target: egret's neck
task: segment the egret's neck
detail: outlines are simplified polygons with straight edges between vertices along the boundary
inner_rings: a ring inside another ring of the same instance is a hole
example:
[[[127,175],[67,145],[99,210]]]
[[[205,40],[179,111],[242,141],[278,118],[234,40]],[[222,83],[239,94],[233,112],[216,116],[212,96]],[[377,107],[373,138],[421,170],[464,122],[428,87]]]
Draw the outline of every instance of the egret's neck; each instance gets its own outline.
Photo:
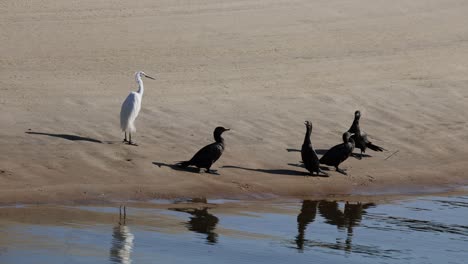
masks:
[[[138,84],[139,88],[137,92],[142,95],[143,95],[144,91],[144,87],[143,82],[140,75],[138,73],[136,76],[136,81]]]

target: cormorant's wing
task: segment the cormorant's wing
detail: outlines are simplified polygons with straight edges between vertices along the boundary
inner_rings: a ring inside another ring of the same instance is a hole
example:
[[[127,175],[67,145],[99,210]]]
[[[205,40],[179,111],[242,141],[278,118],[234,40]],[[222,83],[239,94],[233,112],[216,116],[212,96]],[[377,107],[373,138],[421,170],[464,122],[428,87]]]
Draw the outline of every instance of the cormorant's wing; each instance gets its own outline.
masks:
[[[206,146],[201,149],[192,157],[191,162],[194,163],[211,161],[214,163],[221,155],[223,150],[219,143],[215,142]]]
[[[368,138],[366,133],[365,132],[361,132],[361,135],[363,139],[363,142],[365,142],[366,146],[367,147],[374,151],[378,151],[383,152],[381,151],[385,150],[385,149],[372,143]]]
[[[361,136],[363,140],[366,144],[370,143],[370,141],[368,139],[367,133],[363,131],[361,131]]]
[[[333,147],[324,154],[320,160],[320,163],[325,164],[330,166],[334,166],[335,164],[339,164],[346,155],[348,151],[344,143],[343,143]]]
[[[355,143],[355,147],[361,149],[365,149],[368,141],[366,139],[366,135],[364,138],[361,133],[360,137],[358,134],[354,134],[350,137]]]
[[[312,145],[313,144],[303,144],[301,150],[301,155],[303,160],[303,162],[306,157],[306,156],[313,159],[318,160],[318,157],[316,152]]]

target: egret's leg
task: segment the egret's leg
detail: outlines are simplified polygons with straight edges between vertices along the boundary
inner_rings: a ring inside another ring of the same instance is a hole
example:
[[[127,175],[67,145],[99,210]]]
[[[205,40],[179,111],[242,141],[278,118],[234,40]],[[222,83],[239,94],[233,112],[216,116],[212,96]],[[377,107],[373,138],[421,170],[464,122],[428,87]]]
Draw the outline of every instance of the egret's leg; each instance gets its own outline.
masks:
[[[125,226],[126,223],[126,207],[124,204],[124,215],[123,222]]]
[[[125,130],[124,134],[125,134],[123,142],[128,142],[127,138],[127,134]]]
[[[131,132],[129,132],[129,144],[131,145],[138,146],[134,141],[133,143],[131,136]]]
[[[119,225],[123,224],[122,223],[122,205],[120,205],[119,210]]]

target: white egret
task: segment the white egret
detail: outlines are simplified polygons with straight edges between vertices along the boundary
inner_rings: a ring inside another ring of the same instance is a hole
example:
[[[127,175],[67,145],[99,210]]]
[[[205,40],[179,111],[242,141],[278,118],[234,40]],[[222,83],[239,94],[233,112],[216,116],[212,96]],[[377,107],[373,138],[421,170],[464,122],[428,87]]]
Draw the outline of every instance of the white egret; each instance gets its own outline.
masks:
[[[135,124],[134,125],[135,120],[140,112],[142,99],[144,91],[144,87],[142,79],[142,76],[155,80],[154,78],[147,75],[142,71],[137,71],[135,75],[136,82],[138,83],[139,87],[138,91],[134,91],[129,94],[123,103],[121,108],[120,117],[120,125],[122,130],[125,134],[124,142],[128,142],[128,144],[137,146],[132,140],[131,133],[136,131]],[[129,134],[129,140],[127,140],[127,131]]]

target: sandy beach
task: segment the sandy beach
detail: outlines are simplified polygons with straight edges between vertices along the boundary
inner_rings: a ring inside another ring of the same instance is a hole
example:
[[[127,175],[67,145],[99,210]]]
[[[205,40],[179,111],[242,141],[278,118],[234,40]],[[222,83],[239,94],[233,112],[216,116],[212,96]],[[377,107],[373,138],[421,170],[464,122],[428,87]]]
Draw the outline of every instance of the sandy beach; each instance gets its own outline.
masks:
[[[187,197],[259,198],[277,196],[299,196],[421,192],[468,183],[468,15],[468,2],[460,0],[440,1],[433,0],[395,1],[356,0],[306,1],[267,0],[139,1],[55,1],[49,0],[21,1],[0,2],[0,204],[74,202]],[[305,133],[304,120],[313,121],[312,143],[319,154],[341,142],[341,134],[350,127],[356,109],[362,112],[361,125],[374,143],[389,151],[379,153],[368,150],[370,156],[361,160],[350,158],[341,166],[348,169],[348,177],[330,170],[330,177],[304,177],[299,150]],[[212,132],[217,125],[232,128],[224,134],[227,150],[213,167],[220,175],[174,170],[170,165],[189,158],[200,148],[213,141]],[[145,78],[145,92],[134,138],[139,147],[122,144],[123,134],[120,130],[119,115],[121,104],[130,91],[138,89],[133,76],[139,69],[157,78],[153,81]]]

